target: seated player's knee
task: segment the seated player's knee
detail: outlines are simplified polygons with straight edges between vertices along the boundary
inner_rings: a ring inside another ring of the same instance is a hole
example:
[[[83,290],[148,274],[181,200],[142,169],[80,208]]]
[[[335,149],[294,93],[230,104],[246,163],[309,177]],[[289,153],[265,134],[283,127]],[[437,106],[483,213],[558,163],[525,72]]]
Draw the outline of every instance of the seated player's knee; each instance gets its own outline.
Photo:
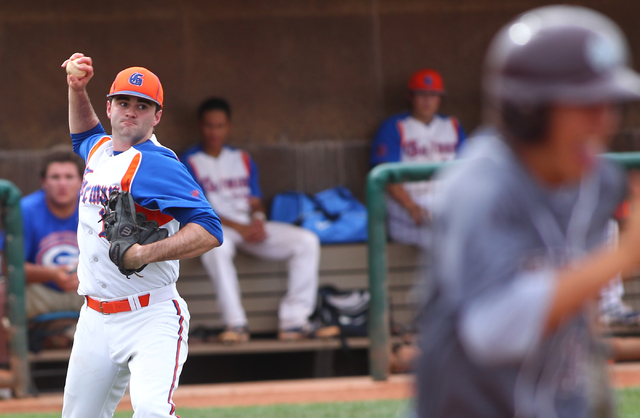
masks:
[[[318,237],[315,233],[303,228],[299,228],[299,236],[297,240],[300,247],[305,249],[309,251],[319,251],[320,246],[320,242]]]

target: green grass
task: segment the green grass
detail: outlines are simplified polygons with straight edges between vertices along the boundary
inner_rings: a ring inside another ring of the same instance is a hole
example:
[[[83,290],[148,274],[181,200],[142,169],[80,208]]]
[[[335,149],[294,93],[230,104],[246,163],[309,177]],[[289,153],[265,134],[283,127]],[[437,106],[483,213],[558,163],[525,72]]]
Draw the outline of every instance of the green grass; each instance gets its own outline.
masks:
[[[200,409],[178,408],[177,412],[181,418],[297,418],[404,418],[408,405],[407,401],[394,400],[390,401],[345,402],[304,404],[287,404],[246,407],[225,407]],[[14,414],[4,415],[0,413],[0,417],[5,418],[60,418],[60,413],[36,414]],[[130,418],[133,412],[117,412],[114,418]]]
[[[617,391],[618,418],[640,418],[640,388],[630,388],[626,389]]]
[[[304,404],[287,404],[246,407],[226,407],[199,409],[181,408],[177,411],[181,418],[208,418],[212,417],[219,418],[406,418],[409,405],[409,401],[397,400],[386,400],[384,401],[345,402]],[[618,404],[618,418],[640,418],[640,388],[617,390]],[[5,415],[0,412],[0,418],[60,418],[60,413],[38,414],[13,414]],[[133,412],[117,412],[114,418],[130,418]]]

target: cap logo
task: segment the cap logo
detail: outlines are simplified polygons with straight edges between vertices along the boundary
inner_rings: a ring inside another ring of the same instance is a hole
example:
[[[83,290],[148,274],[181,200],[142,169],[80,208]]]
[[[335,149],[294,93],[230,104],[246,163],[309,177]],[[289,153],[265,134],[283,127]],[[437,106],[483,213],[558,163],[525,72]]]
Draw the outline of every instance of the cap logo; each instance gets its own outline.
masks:
[[[143,82],[143,79],[144,75],[140,73],[136,72],[132,74],[129,79],[129,83],[136,86],[142,86]]]
[[[431,75],[426,75],[424,79],[425,84],[429,86],[433,85],[433,79]]]

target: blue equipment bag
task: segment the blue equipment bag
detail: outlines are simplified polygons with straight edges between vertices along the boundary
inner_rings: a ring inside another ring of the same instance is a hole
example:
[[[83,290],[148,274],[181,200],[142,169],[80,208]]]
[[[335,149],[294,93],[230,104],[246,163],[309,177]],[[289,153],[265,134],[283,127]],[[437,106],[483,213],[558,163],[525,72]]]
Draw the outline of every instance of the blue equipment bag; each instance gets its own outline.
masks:
[[[271,220],[281,222],[293,224],[300,226],[302,222],[304,214],[313,212],[315,209],[315,202],[307,195],[300,192],[290,191],[277,194],[273,199],[271,209]]]
[[[295,224],[316,233],[322,244],[364,242],[368,239],[367,220],[367,211],[363,204],[353,197],[350,191],[344,187],[336,187],[319,192],[312,196],[299,192],[287,192],[276,195],[273,200],[271,210],[271,220]]]

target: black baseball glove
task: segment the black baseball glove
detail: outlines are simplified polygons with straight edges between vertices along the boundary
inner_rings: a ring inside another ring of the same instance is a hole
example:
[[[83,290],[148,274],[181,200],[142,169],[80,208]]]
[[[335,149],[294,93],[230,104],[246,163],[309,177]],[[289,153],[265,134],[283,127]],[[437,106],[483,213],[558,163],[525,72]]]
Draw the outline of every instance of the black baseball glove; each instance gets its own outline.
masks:
[[[130,247],[137,243],[142,245],[152,243],[168,237],[168,230],[159,227],[157,221],[148,221],[144,214],[136,212],[134,199],[129,192],[113,190],[104,204],[104,212],[101,220],[104,224],[105,237],[110,243],[109,255],[110,259],[118,268],[120,272],[128,278],[132,275],[141,271],[145,268],[146,264],[137,269],[125,269],[123,261],[123,256]]]

